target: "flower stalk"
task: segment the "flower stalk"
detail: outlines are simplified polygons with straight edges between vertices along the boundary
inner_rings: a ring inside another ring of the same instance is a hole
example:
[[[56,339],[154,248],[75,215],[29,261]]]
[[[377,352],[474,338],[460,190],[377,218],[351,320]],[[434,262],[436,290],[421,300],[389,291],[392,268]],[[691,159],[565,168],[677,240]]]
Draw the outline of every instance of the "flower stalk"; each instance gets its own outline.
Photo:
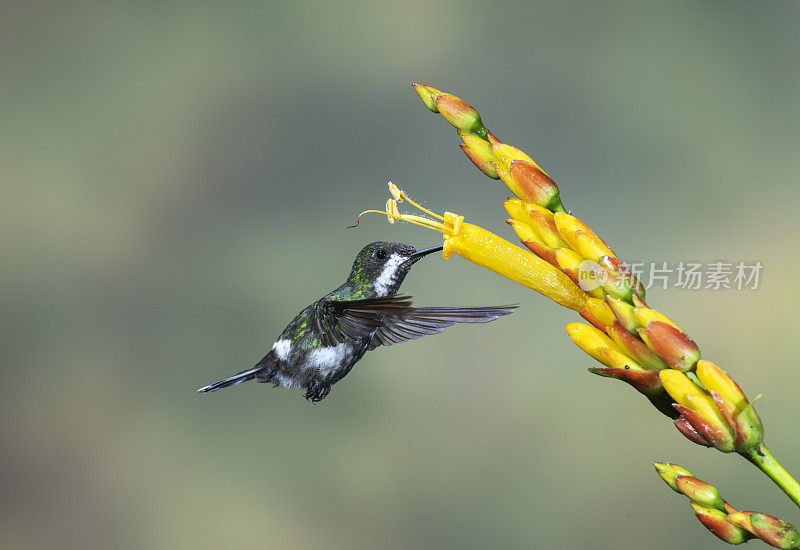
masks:
[[[799,508],[800,506],[800,485],[775,458],[763,442],[762,442],[742,454],[755,465],[771,479]]]

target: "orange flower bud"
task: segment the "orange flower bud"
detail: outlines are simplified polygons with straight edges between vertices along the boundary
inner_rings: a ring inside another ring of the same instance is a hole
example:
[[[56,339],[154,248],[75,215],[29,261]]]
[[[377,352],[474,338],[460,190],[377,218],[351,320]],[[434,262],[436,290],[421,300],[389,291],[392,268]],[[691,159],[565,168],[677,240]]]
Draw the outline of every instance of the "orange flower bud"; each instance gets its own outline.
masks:
[[[486,138],[486,130],[477,111],[470,105],[456,96],[446,93],[440,93],[436,99],[436,107],[439,113],[453,126],[459,130],[466,132],[471,132],[477,134],[482,137]]]
[[[672,325],[662,321],[650,320],[644,325],[647,336],[647,343],[658,356],[672,368],[687,372],[694,368],[700,356],[700,350],[694,341],[686,334]],[[633,311],[642,311],[639,307]]]
[[[495,143],[492,147],[494,158],[493,165],[499,177],[513,193],[523,201],[553,210],[565,211],[559,197],[559,191],[554,181],[541,168],[534,160],[517,148],[507,144]]]
[[[675,483],[678,491],[686,496],[695,503],[706,508],[716,509],[722,512],[726,512],[724,502],[716,488],[704,481],[692,476],[680,476],[676,478]]]
[[[484,139],[488,139],[488,132],[481,121],[480,116],[474,108],[459,98],[436,88],[412,82],[412,86],[428,109],[435,113],[440,113],[448,122],[459,130],[475,133]]]

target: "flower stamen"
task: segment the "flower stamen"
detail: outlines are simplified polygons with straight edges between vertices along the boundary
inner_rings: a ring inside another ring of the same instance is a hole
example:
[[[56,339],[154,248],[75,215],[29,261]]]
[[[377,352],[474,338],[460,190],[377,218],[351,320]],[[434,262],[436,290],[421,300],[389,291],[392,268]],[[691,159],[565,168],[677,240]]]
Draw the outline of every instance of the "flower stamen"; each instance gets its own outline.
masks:
[[[390,192],[394,198],[398,203],[404,200],[413,206],[429,215],[442,221],[445,221],[445,218],[426,208],[413,201],[406,193],[397,187],[391,180],[388,184]]]

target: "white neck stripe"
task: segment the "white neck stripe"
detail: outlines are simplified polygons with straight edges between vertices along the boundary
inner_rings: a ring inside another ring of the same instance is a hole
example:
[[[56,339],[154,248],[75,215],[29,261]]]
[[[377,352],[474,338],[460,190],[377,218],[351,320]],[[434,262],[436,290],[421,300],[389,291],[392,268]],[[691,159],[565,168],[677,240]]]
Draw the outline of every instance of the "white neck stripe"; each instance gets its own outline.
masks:
[[[398,269],[402,264],[404,262],[405,258],[399,254],[392,254],[386,262],[382,271],[375,281],[374,286],[375,291],[378,296],[381,297],[387,296],[390,288],[395,281]]]

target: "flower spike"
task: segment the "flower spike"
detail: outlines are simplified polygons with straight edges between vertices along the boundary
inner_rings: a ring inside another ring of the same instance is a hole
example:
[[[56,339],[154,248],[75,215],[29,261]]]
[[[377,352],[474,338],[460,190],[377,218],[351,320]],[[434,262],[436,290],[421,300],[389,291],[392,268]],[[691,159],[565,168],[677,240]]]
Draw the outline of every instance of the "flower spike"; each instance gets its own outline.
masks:
[[[525,152],[496,138],[484,125],[478,112],[462,99],[433,87],[414,83],[414,89],[430,111],[441,114],[459,133],[462,151],[481,172],[493,179],[499,179],[517,196],[504,201],[509,223],[529,253],[447,211],[443,217],[414,203],[401,191],[390,183],[392,196],[383,213],[392,221],[401,220],[439,231],[445,236],[444,258],[456,253],[477,264],[497,272],[578,311],[589,324],[573,323],[566,327],[570,338],[584,351],[603,365],[588,370],[599,375],[623,380],[645,395],[658,410],[672,419],[676,427],[689,441],[725,452],[737,451],[766,474],[800,507],[800,486],[773,457],[763,442],[763,426],[755,410],[737,384],[720,367],[700,359],[700,350],[694,340],[670,318],[646,305],[644,287],[633,271],[582,221],[568,213],[561,202],[559,190],[553,179]],[[756,512],[740,512],[723,500],[715,488],[676,465],[655,463],[660,475],[675,490],[690,498],[695,515],[706,528],[728,544],[740,544],[755,536],[778,548],[800,548],[800,532],[779,518]],[[426,215],[401,214],[397,203],[408,202]]]

